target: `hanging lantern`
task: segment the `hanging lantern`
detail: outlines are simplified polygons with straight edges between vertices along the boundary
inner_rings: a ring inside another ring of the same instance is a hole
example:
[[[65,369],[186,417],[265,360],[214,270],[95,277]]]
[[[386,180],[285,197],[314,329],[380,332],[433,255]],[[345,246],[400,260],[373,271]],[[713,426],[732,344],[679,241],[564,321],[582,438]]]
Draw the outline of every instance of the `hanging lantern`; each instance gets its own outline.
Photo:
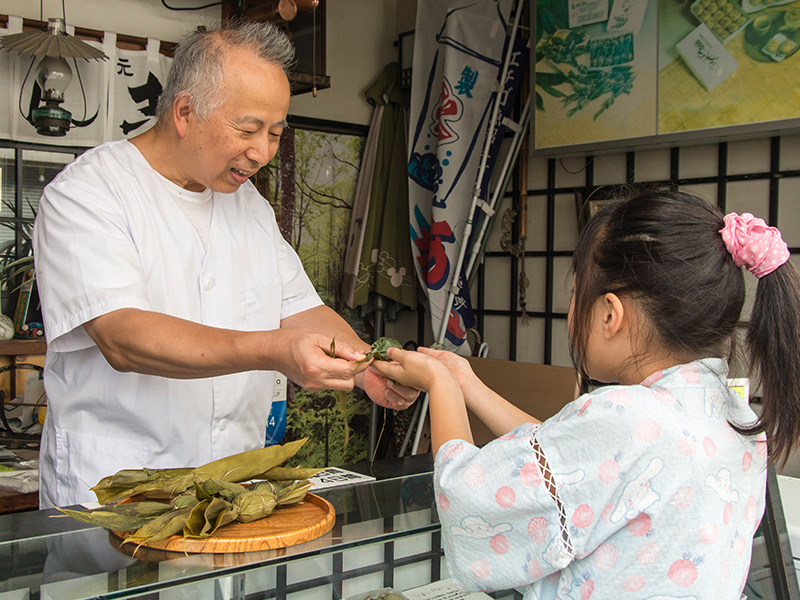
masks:
[[[71,124],[71,113],[60,106],[64,99],[64,93],[72,78],[72,70],[65,59],[106,60],[107,56],[101,51],[66,33],[65,21],[60,18],[50,18],[46,30],[29,31],[0,37],[0,45],[7,50],[34,57],[43,56],[36,69],[36,80],[42,90],[44,105],[33,109],[31,117],[38,134],[50,136],[64,136]]]

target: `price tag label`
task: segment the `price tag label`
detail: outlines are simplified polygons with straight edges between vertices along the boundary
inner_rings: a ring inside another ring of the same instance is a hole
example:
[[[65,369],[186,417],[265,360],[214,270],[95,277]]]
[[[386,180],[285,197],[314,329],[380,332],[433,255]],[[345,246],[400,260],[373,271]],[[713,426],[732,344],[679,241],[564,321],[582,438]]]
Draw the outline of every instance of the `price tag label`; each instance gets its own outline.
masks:
[[[273,393],[273,402],[278,401],[287,401],[287,378],[281,372],[276,372],[275,383]]]

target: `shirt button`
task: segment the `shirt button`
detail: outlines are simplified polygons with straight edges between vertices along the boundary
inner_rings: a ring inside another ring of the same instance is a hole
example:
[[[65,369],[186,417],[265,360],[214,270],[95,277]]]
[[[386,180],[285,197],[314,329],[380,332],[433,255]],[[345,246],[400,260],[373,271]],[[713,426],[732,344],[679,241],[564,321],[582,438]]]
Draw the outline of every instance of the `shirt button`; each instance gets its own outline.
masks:
[[[209,277],[204,281],[203,286],[205,290],[210,291],[215,285],[215,280],[213,277]]]
[[[226,429],[227,425],[227,419],[223,418],[224,419],[221,419],[219,423],[218,428],[220,431],[224,431]]]

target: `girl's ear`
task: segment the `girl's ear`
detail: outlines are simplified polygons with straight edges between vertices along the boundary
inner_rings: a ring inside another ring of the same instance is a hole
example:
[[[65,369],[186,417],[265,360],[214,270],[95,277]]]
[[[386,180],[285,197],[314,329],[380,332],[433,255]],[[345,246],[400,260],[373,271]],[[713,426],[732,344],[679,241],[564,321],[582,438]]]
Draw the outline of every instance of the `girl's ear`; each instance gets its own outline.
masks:
[[[627,325],[626,320],[625,308],[620,298],[615,293],[606,293],[603,298],[603,334],[606,339],[610,339],[620,332]]]

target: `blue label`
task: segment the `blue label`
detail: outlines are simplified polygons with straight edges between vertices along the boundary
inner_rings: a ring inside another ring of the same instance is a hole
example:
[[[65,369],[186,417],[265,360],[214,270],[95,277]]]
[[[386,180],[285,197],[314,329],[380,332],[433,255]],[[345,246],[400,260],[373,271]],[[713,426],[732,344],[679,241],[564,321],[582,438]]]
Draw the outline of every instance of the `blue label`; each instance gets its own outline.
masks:
[[[281,442],[285,436],[286,428],[286,400],[279,401],[273,400],[267,420],[265,442],[265,446],[275,445]]]

